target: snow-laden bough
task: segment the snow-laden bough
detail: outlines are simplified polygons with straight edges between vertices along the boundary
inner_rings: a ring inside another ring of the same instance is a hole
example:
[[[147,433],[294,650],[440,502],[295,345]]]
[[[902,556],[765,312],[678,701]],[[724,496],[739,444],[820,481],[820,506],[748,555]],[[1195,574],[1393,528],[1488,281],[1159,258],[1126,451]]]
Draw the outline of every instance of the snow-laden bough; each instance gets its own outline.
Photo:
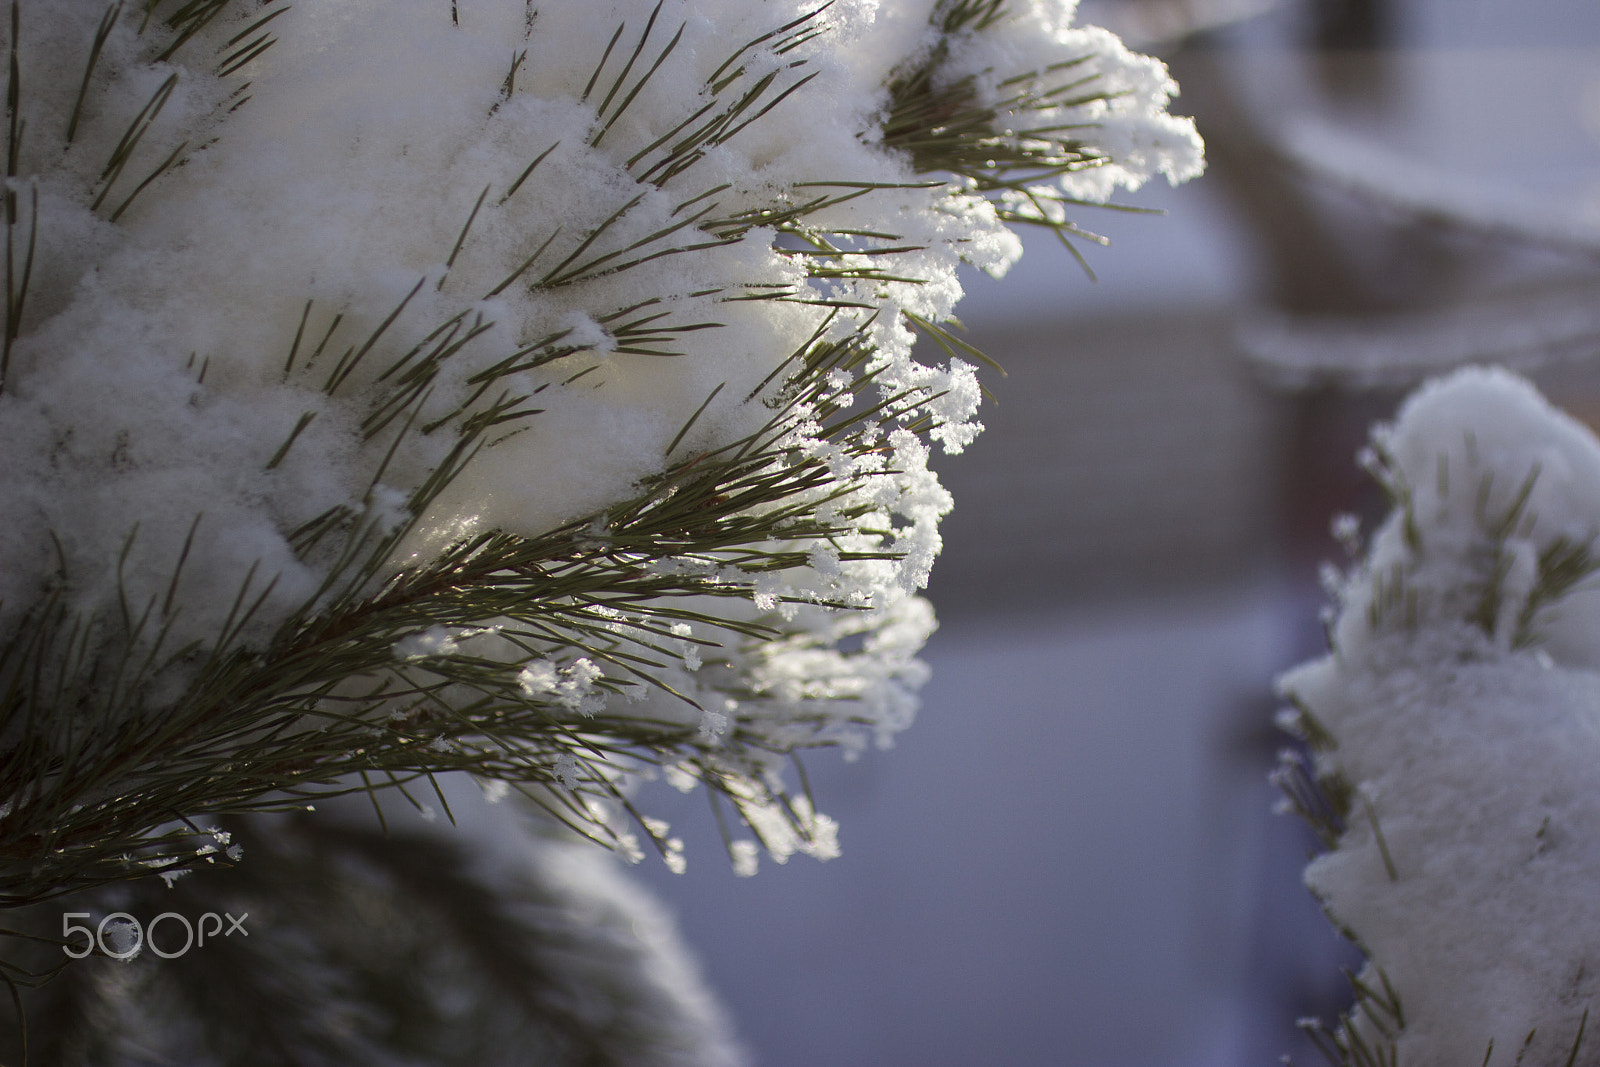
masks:
[[[0,853],[18,899],[193,858],[182,817],[304,804],[306,792],[379,787],[456,769],[516,784],[572,824],[631,852],[622,777],[652,769],[712,787],[774,855],[832,850],[833,824],[783,787],[782,761],[799,747],[884,741],[911,720],[932,613],[920,598],[951,500],[926,465],[931,446],[959,452],[978,432],[975,357],[950,331],[963,261],[1000,275],[1021,251],[1012,224],[1076,233],[1067,210],[1158,174],[1181,182],[1202,167],[1193,125],[1164,111],[1175,87],[1161,65],[1071,21],[1071,3],[682,0],[530,3],[525,0],[156,0],[152,4],[21,0],[10,7],[6,314],[0,372],[0,783]],[[634,819],[668,856],[671,839]]]
[[[1530,383],[1507,372],[1473,368],[1427,384],[1406,402],[1393,426],[1380,428],[1365,459],[1396,504],[1363,558],[1348,574],[1329,573],[1337,607],[1329,615],[1331,653],[1282,677],[1280,687],[1293,704],[1282,722],[1316,752],[1312,769],[1288,752],[1278,775],[1292,807],[1309,817],[1331,850],[1310,863],[1305,879],[1334,922],[1361,946],[1369,961],[1355,983],[1358,1005],[1336,1030],[1308,1024],[1336,1062],[1415,1065],[1515,1064],[1561,1067],[1600,1063],[1600,899],[1600,585],[1600,444],[1588,428],[1549,405]]]

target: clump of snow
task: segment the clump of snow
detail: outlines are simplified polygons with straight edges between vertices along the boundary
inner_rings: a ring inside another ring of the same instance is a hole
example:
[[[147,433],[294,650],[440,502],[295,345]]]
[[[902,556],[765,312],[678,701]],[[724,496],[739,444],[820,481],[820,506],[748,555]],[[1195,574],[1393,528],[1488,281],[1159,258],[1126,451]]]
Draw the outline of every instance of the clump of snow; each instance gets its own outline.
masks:
[[[1363,981],[1375,991],[1388,983],[1399,997],[1405,1026],[1367,1000],[1348,1022],[1374,1047],[1394,1039],[1401,1064],[1481,1064],[1492,1040],[1497,1063],[1536,1064],[1600,1063],[1600,1042],[1586,1036],[1576,1060],[1568,1060],[1586,1014],[1600,1002],[1600,720],[1600,628],[1588,579],[1600,557],[1600,444],[1588,429],[1550,406],[1529,383],[1502,370],[1468,369],[1425,386],[1404,405],[1394,425],[1376,431],[1371,464],[1398,503],[1360,563],[1340,582],[1329,656],[1288,673],[1279,684],[1295,705],[1285,723],[1317,748],[1315,772],[1339,810],[1337,848],[1312,862],[1305,877],[1336,923],[1355,937],[1370,959]]]
[[[1073,65],[1057,70],[1049,88],[1062,90],[1029,102],[1013,116],[1017,134],[1057,129],[1066,124],[1081,129],[1080,138],[1102,157],[1103,162],[1067,172],[1058,179],[1061,188],[1069,197],[1102,202],[1118,188],[1136,189],[1157,173],[1174,185],[1198,176],[1204,170],[1203,147],[1192,120],[1168,114],[1166,106],[1179,89],[1161,60],[1130,52],[1115,35],[1099,27],[1071,25],[1072,5],[1035,2],[985,32],[969,35],[955,48],[946,78],[974,77],[986,102],[1001,106],[1017,94],[1008,77],[1020,70],[1046,70],[1068,62]],[[1038,203],[1018,194],[1012,203],[1038,207]]]
[[[392,650],[395,658],[405,660],[454,655],[459,649],[459,643],[449,627],[434,626],[425,630],[408,636],[395,643]]]
[[[549,660],[542,659],[529,662],[518,674],[518,682],[523,692],[530,697],[549,696],[556,704],[589,717],[605,705],[604,696],[595,690],[595,683],[602,675],[601,669],[587,657],[581,657],[564,666]]]
[[[760,849],[756,842],[748,839],[740,839],[730,843],[729,850],[734,872],[738,877],[753,877],[758,871]]]

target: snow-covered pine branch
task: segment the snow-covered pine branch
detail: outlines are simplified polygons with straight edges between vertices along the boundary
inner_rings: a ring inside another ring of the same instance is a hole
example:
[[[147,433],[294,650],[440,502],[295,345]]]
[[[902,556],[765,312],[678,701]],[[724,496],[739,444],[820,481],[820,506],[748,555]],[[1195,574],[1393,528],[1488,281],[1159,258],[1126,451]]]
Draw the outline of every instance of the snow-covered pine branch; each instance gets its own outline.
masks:
[[[1600,312],[1596,306],[1596,286],[1581,282],[1536,293],[1487,294],[1447,307],[1361,318],[1315,318],[1258,312],[1243,322],[1235,336],[1256,373],[1275,387],[1297,391],[1330,384],[1348,390],[1413,387],[1430,377],[1469,365],[1499,365],[1527,374],[1550,365],[1580,365],[1593,359],[1600,336]]]
[[[318,794],[407,784],[452,769],[512,783],[578,829],[634,853],[621,778],[652,765],[717,791],[772,855],[832,852],[832,823],[781,784],[782,760],[798,747],[884,740],[909,722],[932,612],[916,595],[939,548],[937,522],[951,502],[925,464],[931,442],[956,452],[976,434],[977,378],[949,324],[963,261],[999,275],[1021,251],[1008,220],[1075,232],[1067,210],[1159,173],[1179,182],[1202,166],[1193,125],[1164,113],[1173,86],[1158,62],[1130,54],[1105,32],[1071,26],[1071,3],[676,0],[529,4],[526,0],[13,1],[1,53],[8,55],[6,319],[0,367],[0,873],[7,902],[203,863],[192,817],[301,806]],[[911,354],[919,332],[949,350],[946,363]],[[676,850],[659,823],[636,819],[667,857]],[[729,843],[746,866],[755,845]]]
[[[1283,162],[1319,185],[1350,195],[1410,222],[1474,236],[1501,245],[1521,245],[1555,252],[1592,262],[1600,258],[1600,226],[1570,205],[1519,196],[1480,177],[1411,160],[1369,138],[1349,133],[1321,120],[1302,117],[1283,124],[1272,141]]]
[[[1329,617],[1330,655],[1285,675],[1279,686],[1294,705],[1282,722],[1316,752],[1312,769],[1288,752],[1278,776],[1290,806],[1309,818],[1332,850],[1311,862],[1305,877],[1333,920],[1370,960],[1356,982],[1357,1007],[1336,1031],[1311,1025],[1336,1064],[1571,1066],[1600,1063],[1593,1016],[1600,990],[1600,788],[1600,586],[1600,444],[1588,429],[1550,406],[1529,383],[1505,371],[1473,368],[1425,385],[1403,407],[1394,425],[1377,431],[1367,462],[1395,504],[1357,567],[1328,577],[1337,602]]]

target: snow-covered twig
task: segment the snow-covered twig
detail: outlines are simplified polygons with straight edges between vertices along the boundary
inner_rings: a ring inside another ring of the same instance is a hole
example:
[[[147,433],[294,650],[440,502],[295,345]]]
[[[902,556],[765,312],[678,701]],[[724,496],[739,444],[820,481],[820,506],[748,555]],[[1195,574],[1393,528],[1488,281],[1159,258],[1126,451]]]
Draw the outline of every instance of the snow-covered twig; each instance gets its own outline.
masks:
[[[1338,128],[1324,121],[1301,116],[1281,123],[1272,142],[1284,161],[1318,184],[1359,198],[1412,222],[1476,236],[1495,243],[1530,246],[1589,260],[1600,260],[1600,223],[1582,217],[1571,207],[1524,195],[1409,159],[1371,139]]]
[[[1218,30],[1265,15],[1281,6],[1283,0],[1137,0],[1133,2],[1099,3],[1089,0],[1080,5],[1079,12],[1084,19],[1106,27],[1132,47],[1157,49],[1182,42],[1186,38]]]
[[[1236,334],[1241,351],[1268,382],[1283,389],[1304,389],[1326,384],[1355,389],[1409,386],[1460,366],[1491,363],[1528,371],[1550,364],[1592,362],[1600,350],[1600,289],[1588,285],[1485,297],[1457,306],[1363,318],[1317,320],[1258,311],[1241,323]]]

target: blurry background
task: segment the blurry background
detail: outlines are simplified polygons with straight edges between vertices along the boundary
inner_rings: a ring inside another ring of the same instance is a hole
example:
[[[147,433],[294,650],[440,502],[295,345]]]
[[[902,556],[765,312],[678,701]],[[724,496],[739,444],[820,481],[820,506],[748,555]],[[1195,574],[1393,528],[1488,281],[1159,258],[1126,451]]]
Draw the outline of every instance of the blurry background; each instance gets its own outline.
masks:
[[[690,840],[687,875],[644,864],[764,1067],[1157,1067],[1321,1062],[1296,1036],[1294,1018],[1344,1009],[1340,965],[1356,965],[1298,881],[1312,839],[1292,820],[1272,815],[1273,674],[1321,651],[1317,562],[1346,558],[1326,532],[1334,512],[1358,512],[1369,530],[1382,512],[1352,460],[1372,420],[1389,415],[1407,386],[1456,363],[1494,360],[1522,368],[1580,417],[1600,414],[1600,5],[1567,0],[1085,0],[1079,15],[1167,58],[1208,146],[1208,176],[1179,190],[1151,187],[1128,202],[1169,212],[1164,218],[1086,209],[1082,223],[1111,237],[1112,249],[1084,248],[1097,283],[1062,249],[1039,239],[1004,284],[974,276],[962,310],[975,342],[1010,371],[988,377],[987,433],[940,468],[957,502],[930,592],[943,623],[925,655],[933,671],[918,723],[890,750],[847,763],[824,751],[806,762],[821,808],[841,821],[843,857],[824,866],[802,859],[743,881],[730,874],[702,796],[657,791],[652,803]]]

